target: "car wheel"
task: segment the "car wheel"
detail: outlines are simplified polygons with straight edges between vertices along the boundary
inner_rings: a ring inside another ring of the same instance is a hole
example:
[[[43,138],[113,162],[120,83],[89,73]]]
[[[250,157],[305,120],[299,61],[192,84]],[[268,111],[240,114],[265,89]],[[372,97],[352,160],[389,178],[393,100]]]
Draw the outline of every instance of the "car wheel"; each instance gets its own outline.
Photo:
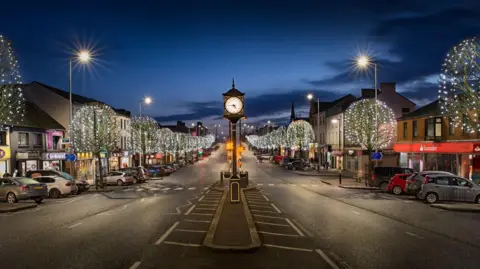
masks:
[[[380,183],[380,188],[382,192],[387,192],[388,190],[388,184],[387,182],[384,182]]]
[[[13,193],[11,192],[7,194],[7,202],[10,203],[17,203],[18,201],[16,195]]]
[[[40,204],[43,200],[43,198],[36,198],[34,199],[35,203]]]
[[[134,176],[133,178],[135,183],[137,183],[138,185],[139,181],[138,183],[138,178]]]
[[[475,200],[475,203],[480,204],[480,195],[478,195]]]
[[[437,202],[438,198],[438,195],[436,193],[430,192],[432,193],[428,193],[425,197],[425,199],[428,203],[432,204],[436,202]]]
[[[57,189],[52,189],[51,191],[50,189],[49,196],[51,198],[59,198],[61,194],[59,190]]]
[[[123,184],[123,182],[120,178],[118,181],[117,179],[117,184],[118,186],[122,186]]]
[[[395,195],[401,195],[402,193],[402,188],[400,186],[396,186],[392,189],[394,190],[392,190]]]

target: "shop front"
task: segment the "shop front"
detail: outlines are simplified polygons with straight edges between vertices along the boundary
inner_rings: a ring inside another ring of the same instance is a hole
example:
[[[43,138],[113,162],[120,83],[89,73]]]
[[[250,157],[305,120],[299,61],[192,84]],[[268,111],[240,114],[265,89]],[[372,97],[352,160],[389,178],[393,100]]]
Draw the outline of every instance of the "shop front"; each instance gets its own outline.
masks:
[[[17,163],[16,168],[18,172],[17,173],[18,176],[25,176],[26,172],[40,169],[41,156],[40,152],[36,151],[30,151],[26,152],[17,152],[15,157]]]
[[[92,153],[76,153],[77,159],[74,164],[74,174],[76,178],[83,179],[87,180],[88,183],[92,185],[95,183],[95,173],[94,175],[95,168],[95,164]]]
[[[398,143],[394,145],[394,151],[400,153],[399,162],[401,166],[408,167],[418,171],[435,170],[451,172],[460,176],[476,180],[480,180],[480,141],[474,142],[466,142],[418,143]]]
[[[113,152],[112,154],[111,152],[108,163],[109,168],[108,166],[109,171],[118,171],[120,168],[121,159],[123,155],[123,153],[119,152]]]
[[[66,154],[65,152],[50,152],[48,153],[44,153],[42,156],[42,166],[44,170],[48,170],[51,169],[60,171],[64,171],[64,166],[65,162]]]
[[[101,152],[100,155],[100,163],[96,156],[94,157],[95,161],[96,173],[97,178],[100,174],[100,164],[102,168],[102,173],[105,175],[109,172],[108,167],[107,153],[105,152]]]
[[[0,146],[0,176],[2,176],[7,173],[9,173],[11,174],[10,168],[10,164],[11,152],[10,146]]]
[[[343,169],[348,172],[355,173],[357,173],[364,169],[359,169],[361,168],[363,151],[358,149],[345,149],[344,161],[344,165]]]
[[[120,167],[122,168],[126,168],[131,166],[130,161],[131,156],[130,156],[128,151],[123,151],[122,155],[120,159]]]

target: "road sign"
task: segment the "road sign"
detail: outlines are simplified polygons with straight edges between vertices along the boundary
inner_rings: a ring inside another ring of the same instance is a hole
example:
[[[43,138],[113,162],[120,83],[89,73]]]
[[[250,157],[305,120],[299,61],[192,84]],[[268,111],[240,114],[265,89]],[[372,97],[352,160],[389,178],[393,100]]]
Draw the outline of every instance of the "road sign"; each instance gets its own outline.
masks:
[[[372,155],[372,160],[381,160],[383,156],[384,155],[380,152],[373,152]]]
[[[67,154],[66,155],[66,161],[70,161],[72,162],[76,161],[77,158],[75,154],[71,153]]]

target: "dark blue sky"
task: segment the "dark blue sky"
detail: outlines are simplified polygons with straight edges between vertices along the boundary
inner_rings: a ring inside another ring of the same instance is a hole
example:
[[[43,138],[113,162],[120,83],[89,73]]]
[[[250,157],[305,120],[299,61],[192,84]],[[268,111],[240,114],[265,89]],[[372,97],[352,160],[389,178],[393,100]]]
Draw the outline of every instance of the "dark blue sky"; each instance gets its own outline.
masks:
[[[338,0],[329,2],[296,0],[296,1],[132,1],[121,4],[117,1],[67,1],[62,4],[32,4],[28,1],[12,1],[2,4],[2,23],[2,33],[12,40],[20,62],[21,71],[26,82],[35,80],[66,90],[68,86],[68,57],[71,50],[80,44],[93,46],[97,60],[88,73],[80,68],[74,70],[74,92],[103,101],[115,107],[131,110],[135,114],[139,112],[137,100],[146,95],[152,96],[156,102],[144,112],[164,122],[175,120],[203,120],[211,123],[222,114],[221,94],[230,88],[231,78],[235,77],[237,87],[246,93],[246,111],[250,122],[279,121],[289,115],[290,104],[293,100],[297,107],[307,108],[305,93],[314,91],[323,100],[333,100],[349,92],[358,96],[362,87],[372,87],[372,75],[352,71],[352,59],[358,52],[369,51],[379,63],[379,81],[396,82],[398,90],[421,106],[435,98],[437,77],[444,57],[449,48],[463,39],[480,33],[480,1],[472,0],[444,1],[440,0],[404,1],[366,1]]]

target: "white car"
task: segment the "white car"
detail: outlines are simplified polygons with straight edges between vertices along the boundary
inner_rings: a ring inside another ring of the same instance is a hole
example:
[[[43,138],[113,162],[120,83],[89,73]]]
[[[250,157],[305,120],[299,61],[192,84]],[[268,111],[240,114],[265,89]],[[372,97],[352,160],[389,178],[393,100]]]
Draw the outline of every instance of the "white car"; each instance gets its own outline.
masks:
[[[128,173],[120,171],[113,171],[108,173],[104,179],[104,184],[109,185],[115,184],[119,186],[125,185],[129,185],[133,184],[134,179],[133,176]]]
[[[61,196],[65,196],[78,191],[78,188],[73,180],[69,180],[62,177],[54,176],[41,176],[39,177],[35,177],[34,180],[47,185],[48,193],[50,198],[58,198]]]

